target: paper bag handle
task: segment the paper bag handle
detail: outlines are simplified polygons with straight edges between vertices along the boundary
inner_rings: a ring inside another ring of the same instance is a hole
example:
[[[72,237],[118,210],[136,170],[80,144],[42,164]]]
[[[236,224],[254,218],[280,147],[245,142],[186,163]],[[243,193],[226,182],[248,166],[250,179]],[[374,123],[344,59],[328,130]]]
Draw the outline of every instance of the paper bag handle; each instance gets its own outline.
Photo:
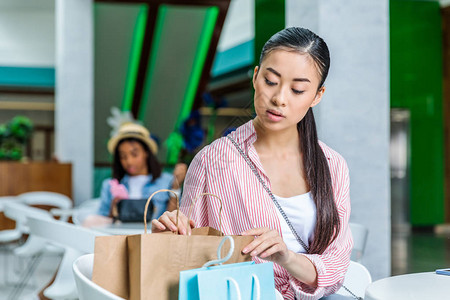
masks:
[[[220,265],[230,259],[234,251],[235,246],[233,238],[230,236],[224,236],[224,237],[221,241],[217,249],[217,255],[218,259],[216,260],[212,260],[205,263],[202,267],[202,268],[206,268],[212,265],[216,264]],[[227,240],[230,242],[230,248],[227,254],[224,258],[221,258],[221,251],[224,244]]]
[[[255,286],[256,294],[256,300],[260,300],[261,296],[260,286],[260,282],[259,279],[256,274],[252,274],[252,287]],[[237,292],[237,299],[235,300],[241,300],[241,295],[240,288],[237,282],[234,278],[230,277],[227,277],[226,280],[227,282],[231,282],[234,286]],[[252,298],[250,299],[253,299],[253,290],[252,293]]]
[[[222,225],[222,205],[223,203],[221,198],[214,194],[210,193],[202,193],[198,195],[197,195],[192,202],[189,208],[188,215],[187,217],[188,221],[187,225],[188,227],[190,226],[189,221],[190,220],[193,207],[199,198],[206,195],[212,196],[216,198],[220,201],[219,216],[219,230],[223,236]]]
[[[146,235],[147,231],[147,213],[150,202],[154,195],[161,192],[169,192],[175,195],[176,199],[177,209],[176,222],[177,232],[178,234],[178,224],[179,206],[179,199],[178,195],[175,191],[167,189],[161,189],[151,194],[146,203],[144,211],[144,232]]]

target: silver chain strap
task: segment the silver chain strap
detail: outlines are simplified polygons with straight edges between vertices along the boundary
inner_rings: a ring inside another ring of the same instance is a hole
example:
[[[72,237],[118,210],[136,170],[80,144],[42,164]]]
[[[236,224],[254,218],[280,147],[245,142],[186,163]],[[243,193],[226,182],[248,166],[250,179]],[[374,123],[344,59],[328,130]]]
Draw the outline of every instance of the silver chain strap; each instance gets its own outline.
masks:
[[[276,199],[259,174],[254,164],[239,146],[235,140],[229,136],[226,137],[234,144],[234,145],[251,169],[271,198],[284,219],[285,219],[290,229],[294,235],[296,239],[302,246],[306,251],[307,252],[309,252],[309,248],[300,237],[292,225],[284,211]]]
[[[309,254],[309,248],[297,233],[284,211],[274,196],[261,177],[258,171],[253,163],[248,156],[244,152],[233,138],[229,135],[225,136],[230,140],[244,159],[263,187],[269,195],[272,200],[282,216],[288,225],[291,231],[294,235],[296,239],[306,251]],[[359,300],[363,300],[363,298],[357,296],[346,287],[343,284],[342,287],[356,299]]]

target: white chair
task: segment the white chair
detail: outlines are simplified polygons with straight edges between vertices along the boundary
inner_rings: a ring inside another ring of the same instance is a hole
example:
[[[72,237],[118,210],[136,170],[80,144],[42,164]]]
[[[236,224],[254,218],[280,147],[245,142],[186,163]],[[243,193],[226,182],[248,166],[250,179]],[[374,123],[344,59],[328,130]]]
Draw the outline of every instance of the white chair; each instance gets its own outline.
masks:
[[[43,253],[56,255],[60,255],[64,252],[62,248],[49,245],[47,241],[35,235],[31,234],[23,245],[16,247],[13,251],[15,257],[20,258],[22,262],[27,258],[26,267],[21,272],[20,279],[17,284],[15,284],[12,295],[20,295],[21,291],[27,286],[29,280],[32,276],[36,267],[40,260]],[[16,201],[10,201],[4,205],[4,212],[7,217],[14,220],[16,223],[16,230],[20,231],[20,235],[30,232],[27,225],[27,217],[31,216],[38,218],[49,220],[53,219],[49,212],[45,210],[29,206],[23,203]]]
[[[53,220],[47,220],[40,218],[28,217],[28,222],[30,229],[30,233],[53,242],[65,248],[65,252],[54,281],[43,293],[45,297],[52,299],[77,299],[77,290],[75,284],[72,268],[73,262],[79,257],[84,254],[94,252],[95,237],[104,234],[72,224],[61,221]]]
[[[1,230],[0,233],[0,244],[5,244],[17,241],[22,237],[22,226],[24,225],[16,222],[16,225],[14,229],[9,229]],[[18,198],[13,196],[7,196],[5,197],[0,197],[0,212],[4,212],[5,208],[5,206],[9,203],[11,203],[20,202]]]
[[[23,229],[24,224],[16,222],[15,228],[11,229],[5,229],[0,231],[0,248],[4,255],[3,280],[6,284],[9,284],[7,275],[9,271],[9,263],[11,260],[9,257],[9,255],[13,249],[19,246],[22,241]],[[12,203],[21,201],[17,197],[11,196],[4,196],[0,198],[0,212],[4,213],[5,207],[8,203]]]
[[[357,262],[361,262],[362,258],[363,257],[366,245],[368,233],[368,228],[363,225],[355,223],[349,223],[349,226],[352,233],[354,244],[353,249],[351,255],[351,260]]]
[[[39,205],[52,206],[56,208],[62,219],[60,220],[67,221],[70,215],[72,207],[73,207],[73,203],[71,199],[65,195],[59,193],[43,191],[35,191],[23,193],[17,196],[21,200],[28,205]],[[68,213],[64,213],[64,211],[68,211]]]
[[[73,211],[72,220],[74,224],[79,225],[81,226],[86,217],[90,215],[96,215],[100,206],[100,198],[92,198],[94,199],[87,200],[82,203]]]
[[[104,289],[96,284],[91,280],[93,267],[94,254],[87,254],[78,258],[73,264],[73,271],[78,292],[79,300],[122,300],[124,299]]]
[[[10,202],[4,205],[5,214],[8,218],[13,219],[16,223],[16,229],[21,230],[21,235],[25,233],[29,233],[29,230],[27,222],[29,216],[37,217],[49,220],[53,220],[52,215],[48,211],[30,206],[20,202]],[[26,257],[30,257],[34,255],[38,254],[44,251],[57,254],[62,253],[60,248],[56,248],[53,246],[49,246],[47,241],[39,237],[32,235],[30,235],[25,243],[19,247],[14,250],[14,254],[18,256]]]
[[[366,267],[357,262],[351,261],[345,277],[343,285],[335,294],[350,297],[351,295],[348,290],[354,294],[359,297],[364,298],[365,291],[368,286],[372,281],[371,275],[370,274]]]

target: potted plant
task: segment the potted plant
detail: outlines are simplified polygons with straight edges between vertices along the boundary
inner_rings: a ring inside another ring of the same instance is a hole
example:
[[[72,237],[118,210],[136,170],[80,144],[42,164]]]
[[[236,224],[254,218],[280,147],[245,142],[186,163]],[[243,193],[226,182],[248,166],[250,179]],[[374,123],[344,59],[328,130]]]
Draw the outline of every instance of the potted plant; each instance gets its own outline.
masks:
[[[18,160],[22,159],[24,149],[32,133],[33,125],[30,119],[26,117],[22,116],[17,116],[8,122],[8,123],[0,125],[0,160]]]

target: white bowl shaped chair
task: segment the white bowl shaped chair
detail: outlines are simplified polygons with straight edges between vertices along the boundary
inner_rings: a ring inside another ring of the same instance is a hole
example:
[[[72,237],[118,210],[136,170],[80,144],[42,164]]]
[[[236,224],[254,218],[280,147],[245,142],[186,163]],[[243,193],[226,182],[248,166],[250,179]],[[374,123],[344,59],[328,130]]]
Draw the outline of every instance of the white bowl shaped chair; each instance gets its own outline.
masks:
[[[10,202],[4,205],[5,215],[14,220],[15,220],[19,227],[22,232],[21,234],[25,233],[29,233],[29,228],[27,224],[28,219],[27,218],[31,216],[45,219],[49,220],[53,220],[53,218],[49,212],[45,210],[29,206],[23,203],[17,202]],[[14,254],[21,257],[31,257],[44,251],[52,253],[61,253],[61,249],[48,244],[46,240],[34,235],[30,235],[25,243],[19,247],[14,249]]]
[[[124,299],[104,289],[95,283],[91,280],[93,267],[94,254],[87,254],[82,256],[75,260],[73,264],[73,271],[78,292],[78,296],[80,300],[122,300]]]
[[[84,254],[94,252],[95,237],[103,234],[95,231],[61,221],[53,220],[46,220],[32,217],[28,217],[28,222],[30,229],[30,233],[56,243],[65,248],[64,255],[60,265],[55,279],[51,286],[44,290],[44,296],[51,299],[74,299],[78,298],[72,268],[73,262],[79,257]]]
[[[71,211],[73,204],[72,200],[67,196],[63,194],[53,192],[41,191],[35,191],[23,193],[17,196],[20,199],[25,203],[29,205],[43,205],[56,207],[57,209],[62,210]],[[61,220],[66,221],[68,220],[70,213],[62,214]]]
[[[349,223],[349,226],[352,233],[354,245],[351,254],[351,260],[357,262],[361,262],[362,258],[364,254],[368,235],[368,231],[367,227],[361,224],[355,223]]]
[[[22,229],[24,225],[23,223],[18,223],[16,220],[16,225],[14,229],[5,229],[0,231],[0,244],[6,244],[14,242],[19,240],[22,236],[23,231]],[[4,212],[5,208],[5,206],[11,203],[19,202],[19,198],[12,196],[7,196],[3,197],[0,197],[0,212]],[[11,217],[6,216],[9,218]]]
[[[340,295],[351,297],[351,295],[344,287],[344,286],[348,289],[354,294],[359,297],[364,298],[365,291],[368,286],[372,281],[371,275],[370,274],[366,267],[357,262],[351,261],[345,277],[343,285],[335,294]]]
[[[12,252],[16,250],[22,240],[23,232],[26,230],[24,222],[20,222],[16,221],[15,228],[11,229],[6,229],[0,230],[0,249],[4,254],[3,271],[3,282],[7,284],[10,282],[8,282],[9,264],[11,260],[9,256]],[[0,199],[0,212],[3,212],[6,217],[13,219],[5,213],[5,207],[11,203],[20,203],[19,198],[14,196],[2,196]]]

